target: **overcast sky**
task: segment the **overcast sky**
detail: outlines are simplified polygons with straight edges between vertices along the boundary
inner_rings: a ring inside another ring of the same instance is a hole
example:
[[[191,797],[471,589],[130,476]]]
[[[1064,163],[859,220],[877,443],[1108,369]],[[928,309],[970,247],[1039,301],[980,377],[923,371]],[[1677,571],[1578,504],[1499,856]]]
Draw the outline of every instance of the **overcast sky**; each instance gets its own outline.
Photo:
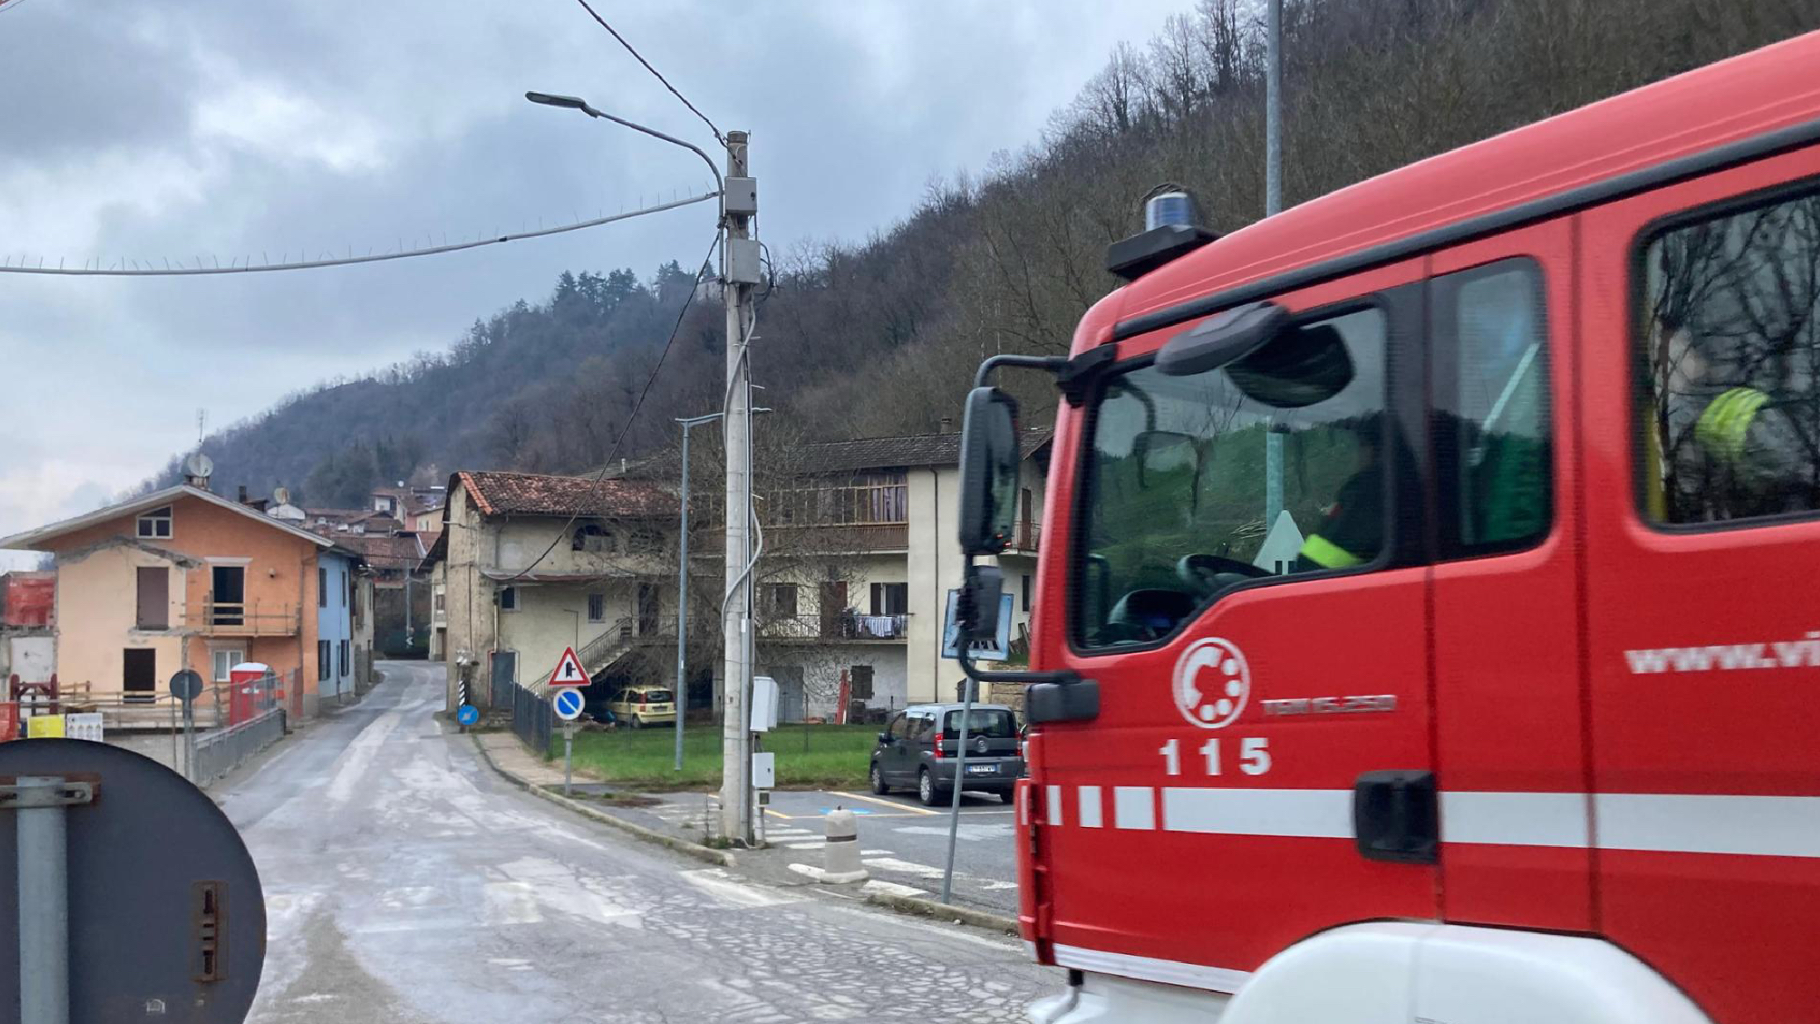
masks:
[[[319,3],[308,0],[0,0],[0,251],[14,263],[268,258],[386,248],[569,221],[706,188],[708,175],[696,156],[580,115],[526,104],[526,89],[581,94],[602,108],[711,146],[710,134],[572,1]],[[196,409],[207,408],[211,429],[258,412],[290,391],[448,345],[471,321],[519,298],[543,299],[560,270],[632,267],[645,277],[663,260],[693,263],[707,247],[714,214],[708,204],[580,233],[407,262],[315,271],[194,279],[0,278],[0,340],[5,400],[0,422],[0,536],[98,506],[194,442]],[[1190,0],[747,0],[596,1],[595,7],[722,128],[751,131],[751,168],[761,181],[761,235],[775,247],[805,238],[859,239],[909,212],[932,176],[985,169],[996,152],[1026,146],[1122,39],[1142,43]]]

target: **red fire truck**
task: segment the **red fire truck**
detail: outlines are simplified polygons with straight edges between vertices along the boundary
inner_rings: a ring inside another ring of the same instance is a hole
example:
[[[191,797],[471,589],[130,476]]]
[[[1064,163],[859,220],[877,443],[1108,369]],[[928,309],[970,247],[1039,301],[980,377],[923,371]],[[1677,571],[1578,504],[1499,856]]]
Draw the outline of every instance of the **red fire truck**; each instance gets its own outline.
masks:
[[[1128,280],[1079,324],[1069,357],[989,359],[968,402],[960,534],[970,565],[961,603],[964,629],[989,636],[999,578],[989,561],[1011,531],[1016,448],[1013,401],[989,382],[1007,366],[1052,372],[1061,390],[1028,671],[969,673],[1026,684],[1030,774],[1019,790],[1021,930],[1038,962],[1068,969],[1068,990],[1032,1009],[1032,1020],[1512,1024],[1820,1021],[1820,267],[1820,33],[1696,71],[1377,177],[1223,237],[1167,220],[1115,248],[1109,265]]]

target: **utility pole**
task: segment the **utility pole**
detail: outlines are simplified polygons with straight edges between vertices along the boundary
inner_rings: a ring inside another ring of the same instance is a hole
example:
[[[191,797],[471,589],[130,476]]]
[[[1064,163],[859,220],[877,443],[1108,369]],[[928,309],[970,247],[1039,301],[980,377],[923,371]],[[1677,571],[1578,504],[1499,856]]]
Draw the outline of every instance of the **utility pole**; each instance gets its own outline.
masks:
[[[738,243],[749,239],[749,216],[732,211],[733,204],[723,194],[724,226],[722,253],[722,283],[726,314],[728,398],[724,423],[726,481],[724,565],[727,590],[723,596],[723,684],[722,688],[723,776],[720,791],[720,834],[743,843],[751,841],[750,726],[752,591],[750,574],[752,485],[750,372],[747,358],[751,287],[736,280],[733,266]],[[747,178],[747,132],[731,131],[726,134],[727,179]]]
[[[1282,210],[1282,136],[1281,29],[1283,0],[1268,0],[1267,13],[1266,94],[1266,216],[1273,216]],[[1266,461],[1265,529],[1267,533],[1274,525],[1284,506],[1284,436],[1273,424],[1265,433]]]

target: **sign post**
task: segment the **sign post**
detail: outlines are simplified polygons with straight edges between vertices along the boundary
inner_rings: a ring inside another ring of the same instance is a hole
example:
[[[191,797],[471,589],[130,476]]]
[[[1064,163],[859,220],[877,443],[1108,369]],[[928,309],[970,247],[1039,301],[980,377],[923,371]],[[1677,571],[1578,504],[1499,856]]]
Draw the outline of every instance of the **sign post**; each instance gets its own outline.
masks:
[[[553,690],[551,701],[553,713],[563,722],[564,748],[564,771],[563,796],[571,795],[572,777],[572,751],[573,737],[576,730],[576,721],[582,713],[585,702],[580,690],[570,687]],[[572,650],[565,657],[573,657]],[[557,672],[561,672],[560,662]]]
[[[182,705],[184,733],[184,776],[195,783],[194,758],[195,754],[193,700],[201,693],[203,683],[199,674],[189,669],[184,669],[172,675],[169,685],[170,692]]]

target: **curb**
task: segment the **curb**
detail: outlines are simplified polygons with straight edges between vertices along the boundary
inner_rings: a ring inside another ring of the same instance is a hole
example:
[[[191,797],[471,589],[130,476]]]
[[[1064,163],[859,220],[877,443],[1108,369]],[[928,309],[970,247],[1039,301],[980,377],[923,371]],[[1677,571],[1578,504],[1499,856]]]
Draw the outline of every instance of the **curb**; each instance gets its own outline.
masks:
[[[495,761],[476,735],[471,735],[475,748],[490,767],[502,777],[534,795],[595,821],[612,826],[644,840],[661,845],[688,856],[729,869],[735,865],[734,856],[729,852],[712,849],[690,841],[635,824],[534,785],[505,769]]]
[[[864,898],[867,903],[887,908],[908,915],[956,921],[989,930],[1000,931],[1013,935],[1019,934],[1018,922],[1013,919],[988,912],[917,897],[879,893],[870,893]]]

